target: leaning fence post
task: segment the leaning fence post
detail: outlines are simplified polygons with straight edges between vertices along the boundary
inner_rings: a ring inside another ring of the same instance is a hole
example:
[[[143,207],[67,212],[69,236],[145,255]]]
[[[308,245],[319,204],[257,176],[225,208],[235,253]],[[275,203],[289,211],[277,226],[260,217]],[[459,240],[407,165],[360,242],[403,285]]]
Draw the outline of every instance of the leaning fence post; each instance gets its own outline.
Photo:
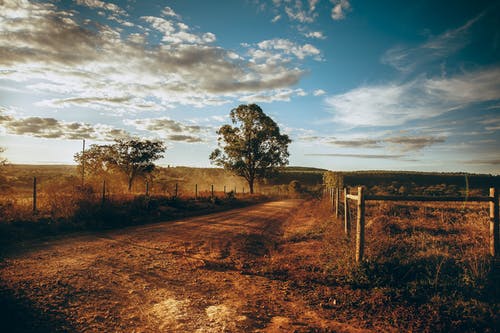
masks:
[[[348,207],[348,202],[347,195],[348,193],[347,188],[345,188],[343,189],[344,199],[344,223],[345,233],[348,237],[350,233],[349,208]]]
[[[359,263],[363,260],[364,244],[364,229],[365,225],[364,212],[365,205],[363,191],[363,187],[358,187],[357,215],[357,221],[356,244],[356,262]]]
[[[335,217],[338,218],[339,207],[340,193],[340,188],[336,187],[335,196]]]
[[[496,256],[500,254],[499,241],[499,232],[500,234],[499,225],[499,194],[495,187],[490,188],[490,197],[491,199],[489,207],[490,209],[490,253],[492,256]]]
[[[35,176],[33,179],[33,214],[36,214],[37,212],[37,180]]]

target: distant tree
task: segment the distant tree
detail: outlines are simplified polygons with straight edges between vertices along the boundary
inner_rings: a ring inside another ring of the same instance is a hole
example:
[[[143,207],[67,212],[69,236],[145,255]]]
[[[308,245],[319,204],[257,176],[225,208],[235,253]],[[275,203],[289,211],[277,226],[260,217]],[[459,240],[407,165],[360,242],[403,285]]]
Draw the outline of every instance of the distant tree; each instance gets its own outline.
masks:
[[[84,152],[79,152],[74,155],[74,159],[78,164],[78,173],[81,174],[84,165],[85,176],[97,176],[99,177],[104,176],[113,171],[114,167],[111,162],[109,158],[111,155],[111,145],[97,145],[93,144]]]
[[[1,155],[2,154],[7,150],[3,147],[0,147],[0,164],[0,168],[6,165],[7,163],[7,159],[2,156]]]
[[[277,168],[287,165],[289,156],[288,145],[291,141],[287,135],[282,135],[277,125],[270,117],[266,115],[258,105],[254,104],[248,105],[241,105],[231,111],[230,116],[233,126],[227,124],[223,126],[217,131],[219,147],[211,153],[210,158],[213,163],[242,177],[248,182],[250,193],[254,193],[254,183],[256,179],[262,178],[270,175],[275,172]]]
[[[90,174],[97,175],[112,171],[119,171],[126,175],[128,182],[128,190],[130,191],[134,181],[137,176],[145,176],[152,172],[155,168],[154,161],[163,157],[166,148],[163,142],[155,140],[143,140],[135,138],[131,139],[117,139],[113,145],[92,145],[88,150],[83,153],[74,154],[74,158],[81,168],[85,162],[85,171]]]

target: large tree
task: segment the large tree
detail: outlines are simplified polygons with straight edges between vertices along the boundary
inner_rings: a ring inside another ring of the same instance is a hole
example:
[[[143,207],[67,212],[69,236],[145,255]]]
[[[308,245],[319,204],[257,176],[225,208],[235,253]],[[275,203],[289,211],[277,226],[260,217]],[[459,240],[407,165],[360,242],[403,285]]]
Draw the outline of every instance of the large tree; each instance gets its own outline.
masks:
[[[289,156],[288,145],[291,141],[287,135],[281,134],[278,126],[270,117],[266,115],[258,105],[254,104],[248,105],[241,105],[236,108],[231,110],[230,115],[233,126],[227,124],[223,126],[217,131],[219,148],[215,149],[209,156],[213,163],[235,173],[236,174],[243,177],[248,182],[250,193],[254,193],[254,183],[256,179],[265,177],[275,172],[277,168],[287,165]]]
[[[154,161],[163,157],[166,148],[163,142],[154,140],[143,140],[135,138],[131,139],[117,139],[114,144],[108,145],[93,145],[86,151],[82,153],[77,153],[74,157],[81,167],[85,164],[85,168],[86,172],[96,175],[109,171],[118,171],[124,173],[128,180],[128,190],[130,191],[132,187],[134,179],[138,176],[146,175],[152,172],[155,167]]]

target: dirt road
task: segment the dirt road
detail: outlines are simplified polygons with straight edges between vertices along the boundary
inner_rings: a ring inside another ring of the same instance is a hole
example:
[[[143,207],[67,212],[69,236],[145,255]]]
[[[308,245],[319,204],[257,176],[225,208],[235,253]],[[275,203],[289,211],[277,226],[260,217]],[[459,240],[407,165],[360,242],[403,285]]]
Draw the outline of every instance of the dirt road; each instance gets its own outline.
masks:
[[[275,251],[282,224],[302,203],[298,200],[286,200],[205,216],[103,233],[55,240],[20,250],[3,259],[0,268],[0,279],[3,320],[21,332],[51,332],[60,331],[83,332],[256,332],[318,331],[325,326],[317,315],[302,302],[300,297],[287,282],[268,278],[261,274],[252,274],[250,268]]]

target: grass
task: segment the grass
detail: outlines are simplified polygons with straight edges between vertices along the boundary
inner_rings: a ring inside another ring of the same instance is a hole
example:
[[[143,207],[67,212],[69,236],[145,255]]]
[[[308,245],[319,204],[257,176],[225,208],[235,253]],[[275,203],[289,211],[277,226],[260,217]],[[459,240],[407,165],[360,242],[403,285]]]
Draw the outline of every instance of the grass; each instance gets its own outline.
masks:
[[[354,260],[355,239],[345,236],[342,221],[334,221],[331,215],[331,207],[323,200],[309,203],[284,228],[284,239],[275,254],[263,263],[261,273],[267,276],[289,281],[308,301],[309,305],[322,310],[325,317],[378,331],[459,332],[495,332],[500,326],[500,282],[498,278],[498,270],[488,253],[489,212],[485,206],[472,204],[465,208],[459,204],[408,205],[404,207],[396,204],[375,202],[367,207],[367,218],[365,260],[358,266]]]

